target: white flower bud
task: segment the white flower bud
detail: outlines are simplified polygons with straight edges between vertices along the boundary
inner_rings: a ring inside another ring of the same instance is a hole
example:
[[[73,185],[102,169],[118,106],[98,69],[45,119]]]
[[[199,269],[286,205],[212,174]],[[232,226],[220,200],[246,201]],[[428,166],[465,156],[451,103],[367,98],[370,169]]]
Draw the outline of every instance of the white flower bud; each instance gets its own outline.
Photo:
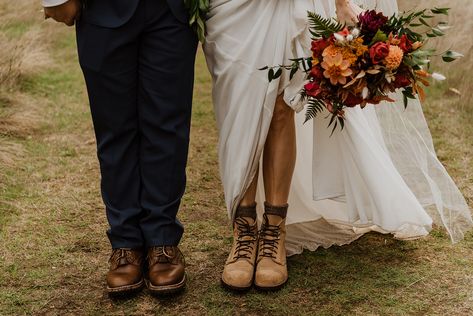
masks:
[[[337,33],[334,33],[334,36],[336,40],[340,42],[344,42],[345,41],[345,37]]]
[[[442,81],[446,79],[447,78],[443,75],[439,73],[434,73],[436,72],[432,73],[432,78],[435,80]]]
[[[369,95],[369,91],[368,87],[364,87],[362,91],[362,95],[363,99],[367,99]]]

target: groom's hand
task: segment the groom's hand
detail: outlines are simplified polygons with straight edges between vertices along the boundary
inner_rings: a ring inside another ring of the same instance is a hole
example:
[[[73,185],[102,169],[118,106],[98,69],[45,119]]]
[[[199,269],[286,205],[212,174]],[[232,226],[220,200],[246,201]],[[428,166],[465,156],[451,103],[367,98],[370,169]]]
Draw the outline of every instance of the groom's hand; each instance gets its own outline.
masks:
[[[75,21],[79,19],[81,11],[81,4],[80,0],[69,0],[61,5],[50,7],[44,7],[45,18],[51,18],[58,22],[61,22],[69,26],[75,25]]]

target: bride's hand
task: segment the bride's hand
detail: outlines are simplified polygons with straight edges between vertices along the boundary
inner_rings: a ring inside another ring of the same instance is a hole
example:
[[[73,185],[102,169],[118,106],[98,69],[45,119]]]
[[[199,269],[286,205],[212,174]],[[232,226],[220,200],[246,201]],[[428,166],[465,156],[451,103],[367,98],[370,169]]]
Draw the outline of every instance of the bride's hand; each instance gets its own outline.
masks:
[[[358,22],[358,15],[364,11],[350,0],[335,0],[336,4],[336,11],[338,19],[341,23],[352,24],[354,24]]]

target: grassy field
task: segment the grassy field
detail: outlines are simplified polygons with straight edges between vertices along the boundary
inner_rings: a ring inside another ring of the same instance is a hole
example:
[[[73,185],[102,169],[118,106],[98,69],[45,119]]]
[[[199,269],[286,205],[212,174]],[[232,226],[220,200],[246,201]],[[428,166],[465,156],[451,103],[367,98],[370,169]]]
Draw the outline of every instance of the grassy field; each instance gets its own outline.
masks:
[[[220,288],[219,277],[231,243],[231,238],[218,171],[216,152],[217,136],[211,102],[211,83],[201,51],[198,57],[190,157],[188,171],[189,181],[180,216],[187,229],[181,246],[186,256],[190,280],[186,294],[169,300],[160,300],[150,297],[146,291],[132,299],[121,301],[110,300],[104,290],[109,247],[105,234],[107,225],[99,191],[99,176],[93,133],[83,80],[77,62],[73,30],[41,21],[41,15],[31,0],[21,0],[13,4],[0,2],[0,243],[0,315],[207,315],[447,315],[473,315],[473,234],[469,234],[463,242],[452,246],[444,231],[437,229],[427,238],[411,242],[398,241],[384,235],[369,234],[350,245],[305,253],[289,258],[290,282],[280,292],[265,294],[253,290],[243,296],[230,293]],[[432,87],[425,109],[439,156],[473,207],[473,104],[470,99],[472,87],[467,77],[473,64],[472,53],[464,7],[473,8],[468,0],[461,0],[452,19],[461,27],[452,31],[458,40],[444,45],[461,46],[467,57],[449,69],[441,69],[451,77],[446,83]],[[462,95],[454,97],[445,93],[449,87],[459,89]]]

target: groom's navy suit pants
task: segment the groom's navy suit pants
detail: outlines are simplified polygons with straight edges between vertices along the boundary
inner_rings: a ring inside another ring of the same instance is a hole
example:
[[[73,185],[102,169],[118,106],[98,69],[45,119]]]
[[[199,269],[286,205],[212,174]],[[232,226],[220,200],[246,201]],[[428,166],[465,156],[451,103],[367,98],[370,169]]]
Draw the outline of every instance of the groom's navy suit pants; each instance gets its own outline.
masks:
[[[178,245],[183,232],[183,227],[176,217],[185,188],[186,176],[185,172],[188,150],[195,56],[197,41],[195,34],[189,27],[181,0],[89,0],[77,27],[77,40],[80,64],[85,78],[97,142],[97,149],[101,172],[101,190],[110,227],[107,233],[113,248],[137,248],[161,245]]]

